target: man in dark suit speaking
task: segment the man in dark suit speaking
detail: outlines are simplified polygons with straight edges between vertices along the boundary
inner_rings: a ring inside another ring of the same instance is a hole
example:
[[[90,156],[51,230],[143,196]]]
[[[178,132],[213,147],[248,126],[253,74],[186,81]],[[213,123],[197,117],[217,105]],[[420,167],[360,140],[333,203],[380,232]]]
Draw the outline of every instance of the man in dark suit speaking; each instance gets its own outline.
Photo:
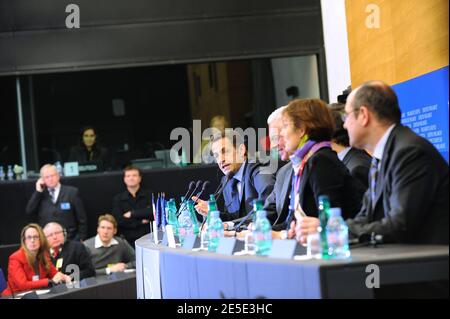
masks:
[[[40,174],[41,176],[36,183],[36,190],[33,194],[28,203],[26,209],[26,214],[37,214],[39,223],[42,227],[50,222],[56,222],[62,225],[67,231],[67,239],[72,240],[83,240],[87,238],[87,227],[85,210],[77,188],[60,184],[60,176],[55,166],[50,164],[45,164],[41,169]]]
[[[349,95],[345,108],[346,118],[344,126],[348,130],[351,146],[367,149],[373,154],[369,177],[369,188],[364,196],[362,209],[355,218],[346,221],[352,234],[358,236],[375,233],[383,236],[385,242],[417,243],[422,244],[448,244],[449,226],[449,167],[443,157],[429,141],[416,134],[407,127],[400,124],[401,113],[395,92],[383,82],[371,81],[362,85]],[[297,238],[307,235],[314,221],[306,218],[296,226]]]
[[[223,188],[224,208],[221,217],[222,221],[234,221],[245,216],[249,212],[253,209],[253,200],[259,199],[264,202],[267,197],[272,192],[275,179],[274,173],[270,169],[265,170],[263,165],[256,161],[248,159],[247,148],[244,143],[243,137],[239,134],[223,134],[213,138],[211,146],[212,153],[220,169],[224,175],[221,182]],[[203,215],[207,214],[208,207],[206,201],[199,200],[196,206],[197,211]]]

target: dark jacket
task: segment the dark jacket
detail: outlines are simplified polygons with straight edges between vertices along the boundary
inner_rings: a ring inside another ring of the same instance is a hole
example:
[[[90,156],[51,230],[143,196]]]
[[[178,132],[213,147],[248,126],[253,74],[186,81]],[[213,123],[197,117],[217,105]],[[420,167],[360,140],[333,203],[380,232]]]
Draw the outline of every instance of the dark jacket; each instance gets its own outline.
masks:
[[[350,174],[348,170],[345,166],[339,159],[334,151],[327,146],[316,151],[307,161],[301,179],[298,193],[301,206],[307,216],[318,217],[318,197],[321,195],[328,195],[331,207],[341,207],[343,218],[348,218],[353,217],[359,212],[364,191],[359,184]],[[274,230],[279,230],[286,229],[294,217],[291,213],[289,220],[284,221],[280,219],[277,221],[277,225],[274,225]]]
[[[291,187],[291,182],[293,170],[291,161],[285,165],[277,172],[275,184],[272,192],[267,198],[265,202],[264,208],[267,212],[267,216],[271,224],[276,224],[278,220],[284,221],[289,211],[289,207]]]
[[[265,201],[272,191],[275,181],[275,172],[271,173],[264,170],[265,166],[260,163],[250,163],[246,162],[242,182],[242,196],[239,211],[230,211],[229,208],[231,205],[232,200],[231,189],[231,183],[228,183],[223,190],[224,206],[224,213],[221,214],[221,220],[226,221],[235,220],[244,216],[253,209],[253,199],[260,199]],[[227,181],[227,177],[223,176],[221,183],[223,186]]]
[[[369,190],[365,194],[361,211],[354,219],[347,221],[351,233],[357,236],[374,232],[383,236],[385,242],[393,241],[404,243],[437,244],[448,244],[449,226],[449,167],[443,157],[429,141],[417,135],[405,126],[397,125],[392,131],[385,146],[377,181],[375,205],[373,209]]]
[[[86,278],[90,277],[95,276],[95,270],[91,260],[91,257],[87,249],[81,242],[75,241],[66,241],[57,256],[50,255],[53,265],[57,266],[58,259],[62,258],[62,265],[58,270],[68,275],[73,274],[73,270],[68,269],[67,266],[71,264],[74,264],[78,266],[80,271],[80,280]]]
[[[38,222],[42,228],[49,222],[56,222],[63,226],[67,231],[67,239],[72,240],[82,240],[87,238],[87,229],[86,214],[83,203],[79,195],[79,192],[77,188],[70,186],[62,185],[56,203],[52,203],[48,190],[46,189],[42,192],[35,191],[29,201],[26,207],[26,214],[37,214],[38,218]]]
[[[91,151],[88,151],[86,147],[82,145],[73,146],[70,150],[67,162],[90,163],[95,163],[100,164],[99,170],[107,170],[111,168],[111,161],[109,157],[107,149],[96,144],[95,143]]]
[[[371,157],[366,151],[353,148],[351,148],[344,157],[342,161],[349,171],[352,176],[361,184],[364,189],[364,191],[368,189],[368,178],[370,167],[371,161]]]
[[[112,212],[118,223],[118,227],[119,233],[125,237],[129,243],[133,245],[136,240],[149,233],[150,229],[150,224],[142,224],[142,220],[145,219],[152,221],[154,220],[153,215],[153,211],[151,201],[151,192],[146,190],[139,189],[134,198],[128,191],[126,191],[115,196],[113,200],[113,208]],[[124,218],[123,214],[131,210],[131,218]]]

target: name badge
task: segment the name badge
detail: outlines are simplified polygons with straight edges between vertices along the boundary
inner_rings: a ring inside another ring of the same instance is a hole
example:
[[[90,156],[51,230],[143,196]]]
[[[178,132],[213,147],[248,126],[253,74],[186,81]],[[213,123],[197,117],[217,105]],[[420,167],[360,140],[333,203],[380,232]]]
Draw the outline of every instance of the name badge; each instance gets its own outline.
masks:
[[[56,267],[59,271],[60,268],[62,268],[63,260],[63,258],[59,258],[56,263]]]
[[[38,281],[39,280],[39,276],[38,275],[34,275],[32,278],[32,281]]]
[[[62,210],[70,210],[71,207],[69,202],[64,202],[60,204],[61,211]]]

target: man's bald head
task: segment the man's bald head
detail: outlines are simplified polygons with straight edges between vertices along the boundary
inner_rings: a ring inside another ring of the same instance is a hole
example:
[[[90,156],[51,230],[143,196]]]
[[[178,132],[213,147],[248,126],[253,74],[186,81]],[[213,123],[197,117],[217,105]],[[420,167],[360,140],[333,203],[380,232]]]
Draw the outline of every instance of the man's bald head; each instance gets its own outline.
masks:
[[[351,92],[346,103],[355,111],[359,110],[361,106],[367,107],[376,117],[380,122],[384,122],[386,124],[399,124],[401,119],[401,112],[396,94],[390,86],[381,81],[367,81]]]
[[[40,175],[44,182],[46,187],[50,188],[54,188],[59,184],[60,178],[59,172],[57,170],[55,166],[50,164],[47,164],[42,167],[40,171]]]

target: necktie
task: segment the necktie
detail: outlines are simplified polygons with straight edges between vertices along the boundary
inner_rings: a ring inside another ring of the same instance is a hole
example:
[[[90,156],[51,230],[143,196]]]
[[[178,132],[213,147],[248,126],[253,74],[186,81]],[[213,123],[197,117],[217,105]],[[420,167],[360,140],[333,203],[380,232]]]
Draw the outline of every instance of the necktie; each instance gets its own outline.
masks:
[[[237,179],[233,178],[232,179],[230,182],[231,184],[231,201],[232,201],[229,207],[229,211],[230,213],[234,213],[239,212],[240,204],[240,198],[238,189],[237,185],[239,181]]]
[[[370,191],[372,206],[373,209],[375,205],[376,193],[376,186],[378,174],[378,169],[379,159],[373,157],[371,162],[370,171]]]
[[[49,191],[50,197],[52,202],[55,203],[55,189],[49,189]]]

